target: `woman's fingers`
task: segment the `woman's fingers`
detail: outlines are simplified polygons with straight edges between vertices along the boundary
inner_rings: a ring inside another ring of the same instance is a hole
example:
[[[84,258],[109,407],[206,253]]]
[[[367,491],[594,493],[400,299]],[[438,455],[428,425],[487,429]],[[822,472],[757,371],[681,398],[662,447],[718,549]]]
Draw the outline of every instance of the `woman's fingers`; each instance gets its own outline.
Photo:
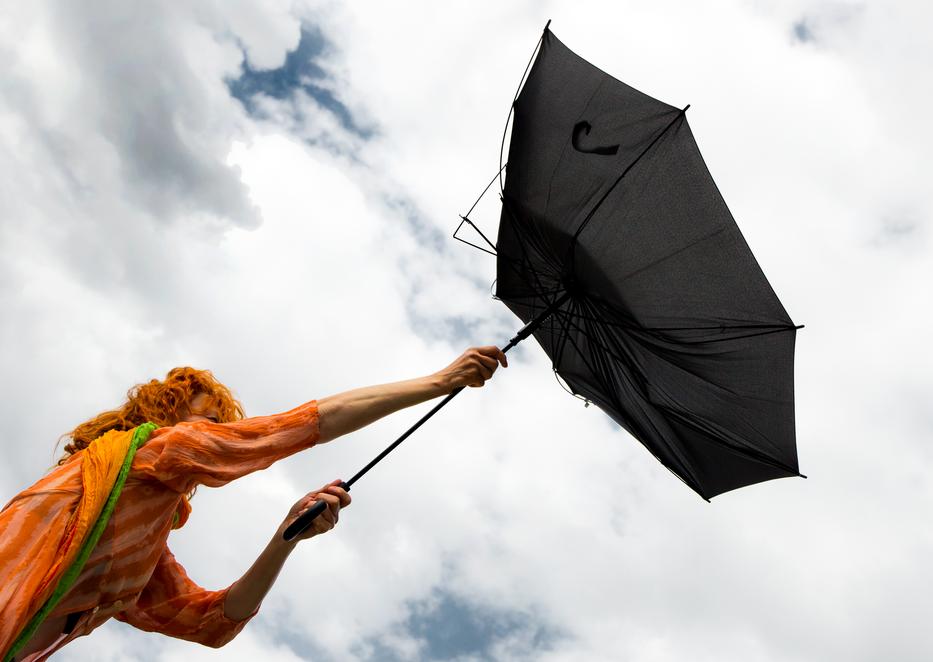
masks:
[[[351,502],[351,498],[349,494],[346,490],[339,486],[340,480],[325,487],[323,491],[332,495],[338,498],[340,507],[344,508],[349,506]]]
[[[505,356],[497,347],[493,346],[480,347],[473,348],[467,351],[471,361],[472,375],[473,379],[469,382],[469,386],[475,387],[479,387],[483,386],[485,382],[491,378]]]
[[[282,525],[282,530],[289,526],[317,502],[323,502],[326,506],[303,533],[295,539],[302,540],[329,531],[338,523],[340,510],[350,505],[351,499],[348,491],[342,487],[343,482],[338,478],[318,490],[310,492],[299,499],[292,507],[287,518]]]
[[[476,367],[476,371],[478,379],[469,385],[475,387],[480,387],[493,376],[493,374],[498,366],[498,363],[494,360],[487,357],[480,357],[479,363]]]
[[[498,368],[499,364],[495,358],[481,354],[477,356],[480,363],[479,367],[483,370],[483,375],[488,374],[487,380],[493,373]]]
[[[317,500],[323,501],[327,504],[327,508],[323,511],[321,516],[334,524],[339,520],[339,512],[341,509],[349,506],[351,502],[351,498],[348,492],[344,488],[340,487],[341,480],[337,479],[317,492],[307,495],[312,498],[312,503]]]
[[[496,363],[500,364],[504,367],[508,367],[508,364],[506,354],[496,346],[485,346],[476,348],[477,351],[484,356],[492,358]]]
[[[470,347],[451,364],[438,374],[443,378],[451,390],[467,386],[479,387],[492,377],[494,373],[499,366],[507,367],[507,361],[504,352],[495,346]]]
[[[324,491],[322,491],[317,494],[317,499],[326,503],[327,507],[323,514],[327,514],[330,513],[336,517],[340,509],[340,501],[339,497],[331,493]]]

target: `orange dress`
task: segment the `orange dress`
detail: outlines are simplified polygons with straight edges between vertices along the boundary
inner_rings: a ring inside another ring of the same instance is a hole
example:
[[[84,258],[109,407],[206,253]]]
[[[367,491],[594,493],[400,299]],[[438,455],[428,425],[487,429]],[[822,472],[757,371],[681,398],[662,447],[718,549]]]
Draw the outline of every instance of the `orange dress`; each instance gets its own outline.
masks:
[[[312,401],[282,414],[250,418],[227,424],[198,421],[155,430],[135,456],[123,491],[108,525],[74,585],[50,615],[50,619],[76,614],[76,624],[69,634],[31,660],[43,660],[76,637],[86,635],[113,616],[138,628],[217,647],[230,641],[251,617],[238,622],[224,617],[224,601],[229,588],[211,592],[191,581],[166,544],[177,511],[184,515],[183,497],[198,484],[216,488],[316,444],[319,437],[317,401]],[[0,651],[7,650],[30,615],[30,601],[39,578],[31,575],[29,559],[55,555],[61,535],[81,496],[81,452],[71,461],[57,467],[31,487],[20,493],[0,512]]]

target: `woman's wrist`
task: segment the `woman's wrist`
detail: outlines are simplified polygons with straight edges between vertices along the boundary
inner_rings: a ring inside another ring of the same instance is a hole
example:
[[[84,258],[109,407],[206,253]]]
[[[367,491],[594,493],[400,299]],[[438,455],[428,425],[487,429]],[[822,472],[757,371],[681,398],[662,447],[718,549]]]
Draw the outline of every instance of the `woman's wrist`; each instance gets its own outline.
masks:
[[[294,543],[283,540],[281,531],[277,531],[248,571],[228,589],[224,607],[224,617],[237,622],[244,620],[255,612],[273,584],[286,560],[294,548]]]
[[[421,378],[429,397],[429,399],[449,394],[454,388],[451,377],[439,372]]]
[[[285,540],[284,535],[285,528],[284,522],[275,533],[273,537],[266,546],[269,552],[276,557],[287,558],[295,548],[300,540],[294,539],[290,540]]]

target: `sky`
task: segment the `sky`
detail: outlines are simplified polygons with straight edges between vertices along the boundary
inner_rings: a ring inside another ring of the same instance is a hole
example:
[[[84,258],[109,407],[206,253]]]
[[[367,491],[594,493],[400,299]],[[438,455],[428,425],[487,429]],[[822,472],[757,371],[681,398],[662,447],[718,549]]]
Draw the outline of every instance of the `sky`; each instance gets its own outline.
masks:
[[[511,98],[544,24],[581,57],[656,99],[683,108],[708,166],[756,258],[799,330],[795,363],[798,457],[805,479],[776,479],[704,502],[595,407],[586,408],[555,383],[546,355],[529,341],[510,353],[510,368],[461,396],[358,484],[336,531],[301,544],[251,624],[221,651],[142,632],[114,621],[63,650],[61,660],[443,660],[844,662],[932,659],[933,460],[933,307],[933,190],[928,183],[933,130],[924,116],[933,99],[929,83],[931,4],[918,1],[724,0],[343,3],[309,0],[74,3],[39,0],[9,5],[0,17],[0,438],[0,491],[4,502],[52,466],[59,437],[83,420],[121,403],[127,389],[182,364],[211,369],[258,416],[351,388],[431,374],[472,344],[504,344],[521,323],[491,297],[494,259],[451,239],[456,223],[498,168],[499,146]],[[210,589],[227,587],[249,567],[298,496],[335,478],[348,478],[430,407],[424,404],[218,489],[199,489],[191,519],[168,543],[193,578]],[[473,216],[487,234],[496,234],[497,201],[489,195]]]

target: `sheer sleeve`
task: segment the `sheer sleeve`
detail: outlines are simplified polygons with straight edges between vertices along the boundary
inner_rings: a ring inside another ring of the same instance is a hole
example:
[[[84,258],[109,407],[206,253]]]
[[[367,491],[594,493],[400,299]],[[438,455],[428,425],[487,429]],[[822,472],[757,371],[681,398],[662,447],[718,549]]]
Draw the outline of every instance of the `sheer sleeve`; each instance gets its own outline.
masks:
[[[231,641],[257,612],[259,608],[244,620],[235,621],[224,616],[224,605],[228,590],[210,591],[200,587],[189,578],[185,570],[166,546],[148,583],[133,606],[115,615],[117,619],[145,631],[155,632],[217,648]]]
[[[188,492],[198,484],[219,487],[239,477],[268,467],[276,461],[313,446],[319,438],[319,419],[317,401],[311,401],[281,414],[249,418],[230,423],[219,424],[206,421],[183,423],[154,431],[149,440],[137,453],[133,465],[134,472],[153,477],[179,492]]]

